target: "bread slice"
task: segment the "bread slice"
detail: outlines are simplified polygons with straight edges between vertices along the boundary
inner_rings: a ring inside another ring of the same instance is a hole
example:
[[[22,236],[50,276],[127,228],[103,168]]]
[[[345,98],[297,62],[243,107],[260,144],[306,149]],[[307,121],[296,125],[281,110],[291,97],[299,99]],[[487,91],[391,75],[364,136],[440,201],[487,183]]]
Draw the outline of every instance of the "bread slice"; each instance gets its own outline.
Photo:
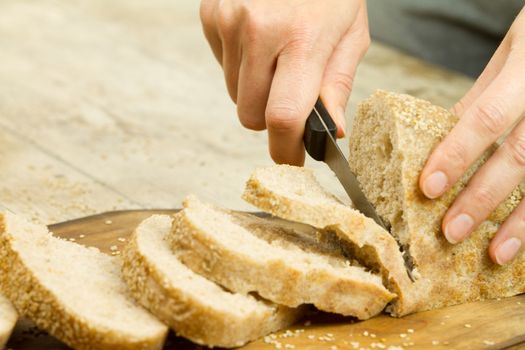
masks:
[[[274,302],[292,307],[310,303],[322,310],[365,319],[378,314],[394,296],[382,285],[380,277],[370,273],[360,266],[352,266],[343,256],[312,249],[312,245],[304,247],[296,239],[290,242],[282,232],[284,228],[267,224],[264,219],[251,216],[239,216],[200,202],[197,198],[189,196],[184,203],[184,209],[174,222],[172,235],[169,240],[174,250],[182,261],[194,271],[211,279],[229,289],[241,293],[257,292],[263,297]]]
[[[17,315],[16,311],[8,299],[1,295],[0,296],[0,349],[4,349],[5,346],[13,330],[17,320]]]
[[[341,243],[349,252],[353,256],[363,264],[381,273],[384,285],[398,296],[393,302],[393,310],[403,309],[405,303],[412,299],[412,283],[406,269],[404,259],[396,240],[386,231],[372,220],[354,209],[341,203],[337,198],[323,189],[309,169],[284,165],[275,165],[269,167],[257,169],[251,176],[247,182],[243,197],[248,202],[262,210],[285,219],[308,224],[323,230],[323,234],[329,236],[330,232],[335,232],[339,238]]]
[[[292,324],[302,315],[302,309],[293,309],[267,302],[250,295],[244,295],[228,292],[216,284],[195,273],[180,262],[172,252],[165,238],[171,231],[172,217],[164,215],[155,215],[140,223],[130,241],[123,251],[123,275],[132,293],[140,303],[172,328],[177,334],[187,338],[196,343],[207,346],[236,347]]]
[[[490,261],[486,250],[490,241],[501,223],[524,197],[524,185],[519,186],[473,234],[470,238],[460,244],[454,245],[448,243],[441,232],[441,221],[447,209],[475,171],[493,150],[489,150],[452,189],[439,199],[429,200],[422,195],[418,186],[419,175],[431,151],[456,124],[458,118],[446,110],[430,103],[407,95],[378,91],[360,105],[350,137],[350,164],[369,199],[373,202],[381,216],[391,224],[392,232],[408,250],[421,277],[415,285],[417,290],[413,304],[400,311],[401,314],[476,300],[514,295],[525,291],[525,255],[521,254],[511,263],[505,266],[498,266]]]
[[[12,302],[19,314],[32,320],[37,326],[76,349],[162,349],[168,328],[141,307],[137,306],[128,294],[125,283],[121,279],[119,259],[101,253],[96,248],[89,248],[54,237],[45,227],[29,223],[9,213],[2,213],[0,217],[0,288]]]

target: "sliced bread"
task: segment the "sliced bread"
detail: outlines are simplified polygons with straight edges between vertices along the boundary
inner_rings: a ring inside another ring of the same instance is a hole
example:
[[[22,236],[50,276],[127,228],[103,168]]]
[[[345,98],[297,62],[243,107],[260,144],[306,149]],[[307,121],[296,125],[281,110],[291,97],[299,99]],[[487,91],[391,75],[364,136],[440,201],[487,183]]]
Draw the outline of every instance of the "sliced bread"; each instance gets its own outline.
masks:
[[[169,237],[170,244],[182,262],[198,273],[211,279],[229,289],[241,293],[257,292],[263,297],[274,302],[292,307],[304,304],[313,304],[321,310],[347,315],[365,319],[378,314],[395,295],[389,292],[382,284],[380,276],[375,275],[358,266],[353,266],[342,255],[314,249],[314,245],[300,244],[297,237],[289,241],[281,226],[269,225],[264,219],[253,216],[241,216],[200,202],[197,198],[190,196],[184,201],[184,210],[175,219],[172,233]]]
[[[498,266],[490,261],[486,250],[490,241],[502,222],[524,197],[524,186],[519,186],[465,242],[456,245],[448,244],[441,231],[441,220],[458,194],[464,187],[473,173],[495,149],[490,149],[472,166],[464,177],[443,196],[434,200],[429,200],[420,192],[418,184],[419,176],[431,151],[454,126],[459,118],[444,109],[408,95],[378,91],[359,106],[350,137],[350,166],[357,175],[365,193],[377,208],[379,214],[391,224],[392,232],[408,250],[421,277],[416,284],[418,300],[405,312],[422,310],[476,300],[514,295],[525,291],[525,257],[523,253],[508,265]]]
[[[16,311],[9,300],[4,297],[5,296],[0,295],[0,349],[4,349],[5,346],[13,330],[17,320],[17,315]]]
[[[128,293],[120,272],[120,261],[104,254],[94,248],[89,248],[54,237],[45,226],[35,225],[9,213],[2,213],[0,217],[0,288],[12,302],[19,314],[32,320],[37,326],[76,349],[162,349],[168,328],[141,307],[137,305]]]
[[[339,236],[340,242],[349,252],[353,256],[363,264],[380,272],[383,278],[383,283],[398,296],[393,302],[392,312],[396,313],[404,307],[407,302],[411,303],[412,283],[405,267],[405,261],[396,240],[386,231],[372,220],[354,209],[341,203],[338,199],[324,189],[315,178],[311,170],[304,168],[285,165],[275,165],[269,167],[257,169],[251,176],[247,182],[243,198],[250,203],[262,210],[284,219],[305,223],[323,230],[324,236],[334,232]]]
[[[302,310],[289,308],[264,301],[253,296],[234,293],[225,290],[213,282],[195,273],[180,262],[172,252],[166,240],[171,231],[172,217],[164,215],[155,215],[140,223],[130,241],[123,251],[123,276],[136,300],[171,327],[177,334],[187,338],[196,343],[207,346],[236,347],[292,324],[301,316]],[[175,217],[182,215],[177,213]]]

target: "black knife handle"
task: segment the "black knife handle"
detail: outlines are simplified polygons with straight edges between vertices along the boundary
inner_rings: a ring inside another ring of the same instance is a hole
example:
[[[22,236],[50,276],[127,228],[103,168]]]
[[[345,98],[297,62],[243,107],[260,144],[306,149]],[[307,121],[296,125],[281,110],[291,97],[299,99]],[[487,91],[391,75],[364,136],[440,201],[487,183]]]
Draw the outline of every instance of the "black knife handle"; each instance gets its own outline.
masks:
[[[325,157],[325,151],[327,136],[327,130],[322,124],[314,110],[312,110],[306,122],[303,139],[305,148],[308,154],[314,159],[318,161],[323,161]],[[337,131],[337,127],[332,118],[326,109],[320,98],[318,98],[315,107],[327,127],[327,129],[335,139]]]

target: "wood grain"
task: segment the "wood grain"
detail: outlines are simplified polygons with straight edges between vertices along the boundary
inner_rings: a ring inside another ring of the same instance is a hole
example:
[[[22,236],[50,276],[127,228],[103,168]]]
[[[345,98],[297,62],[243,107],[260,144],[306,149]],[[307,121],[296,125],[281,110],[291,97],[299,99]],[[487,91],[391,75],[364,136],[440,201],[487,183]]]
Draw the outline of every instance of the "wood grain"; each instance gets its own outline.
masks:
[[[377,349],[397,345],[407,349],[488,349],[492,350],[511,348],[516,350],[521,349],[525,340],[525,294],[514,297],[466,304],[414,314],[398,319],[383,315],[360,323],[354,319],[323,313],[315,313],[299,324],[285,331],[279,332],[272,336],[247,345],[242,349],[253,350],[277,349],[279,343],[282,349],[322,349],[358,349]],[[134,210],[110,212],[49,226],[56,235],[89,246],[94,246],[109,254],[118,254],[125,242],[139,222],[155,213],[169,214],[177,211],[173,209],[159,210]],[[27,321],[23,321],[18,324],[15,334],[7,346],[14,350],[67,349],[67,347],[42,332],[38,331]],[[199,349],[201,348],[172,334],[165,349]]]
[[[47,224],[109,210],[179,206],[182,198],[191,192],[206,200],[221,198],[221,205],[241,210],[250,209],[239,197],[243,183],[254,167],[271,163],[267,148],[266,134],[247,131],[238,122],[235,108],[226,91],[223,74],[203,36],[198,14],[199,0],[67,0],[5,0],[0,2],[0,162],[0,206]],[[358,70],[348,113],[351,118],[356,103],[378,88],[407,92],[446,106],[452,105],[468,88],[472,81],[374,43]],[[317,170],[322,183],[333,192],[344,197],[344,192],[324,165],[309,162]],[[48,163],[53,170],[45,170]],[[3,142],[6,137],[15,140]],[[79,195],[79,186],[85,191]]]

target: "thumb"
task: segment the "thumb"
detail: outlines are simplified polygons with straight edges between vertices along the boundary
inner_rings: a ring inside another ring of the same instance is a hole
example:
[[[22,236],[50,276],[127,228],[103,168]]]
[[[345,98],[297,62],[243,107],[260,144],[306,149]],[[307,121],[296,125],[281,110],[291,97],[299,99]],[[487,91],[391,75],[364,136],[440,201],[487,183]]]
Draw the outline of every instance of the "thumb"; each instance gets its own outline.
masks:
[[[351,28],[347,34],[343,37],[329,59],[323,77],[320,94],[323,101],[329,113],[333,117],[338,129],[337,137],[344,137],[346,124],[345,119],[345,109],[352,90],[353,82],[358,63],[364,55],[370,43],[370,39],[366,22],[363,27],[356,23],[358,30]]]

